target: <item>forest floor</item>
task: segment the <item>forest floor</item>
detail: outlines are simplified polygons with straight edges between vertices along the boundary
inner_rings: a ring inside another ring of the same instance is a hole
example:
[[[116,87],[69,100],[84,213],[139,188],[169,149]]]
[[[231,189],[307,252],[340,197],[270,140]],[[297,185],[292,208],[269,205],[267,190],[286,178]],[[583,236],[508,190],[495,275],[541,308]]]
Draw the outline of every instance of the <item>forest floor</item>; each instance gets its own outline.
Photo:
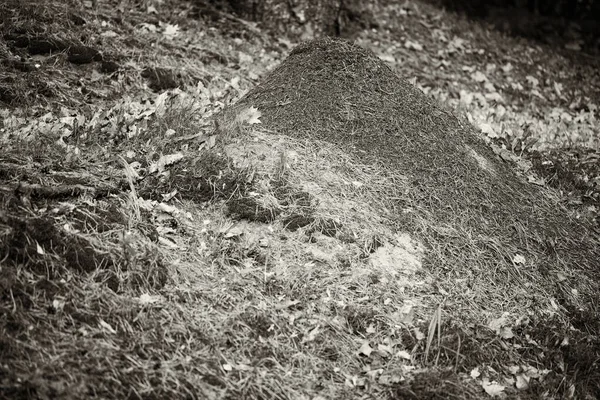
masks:
[[[358,164],[353,156],[330,143],[280,135],[263,128],[261,107],[241,109],[234,127],[220,122],[222,114],[272,72],[303,39],[311,39],[311,28],[291,33],[269,31],[234,15],[178,0],[152,1],[74,1],[11,1],[0,4],[0,341],[0,399],[93,398],[326,399],[552,398],[600,398],[600,261],[589,258],[600,253],[600,126],[600,61],[593,55],[504,35],[488,26],[418,1],[371,7],[377,26],[354,33],[354,43],[373,52],[400,76],[474,126],[499,159],[547,197],[565,220],[582,230],[540,241],[553,258],[540,252],[529,224],[516,224],[514,234],[528,244],[520,248],[504,237],[490,238],[483,247],[469,225],[444,224],[416,201],[401,208],[407,232],[385,219],[393,199],[403,198],[406,178],[374,164]],[[257,215],[256,202],[244,202],[265,195],[288,213],[284,222],[271,214]],[[275,166],[276,182],[289,182],[276,187],[261,186],[264,170]],[[309,208],[313,214],[308,222],[290,211]],[[570,247],[578,233],[589,249]],[[341,237],[340,220],[351,238]],[[395,262],[404,265],[401,272],[389,268]],[[246,188],[246,201],[235,197]]]

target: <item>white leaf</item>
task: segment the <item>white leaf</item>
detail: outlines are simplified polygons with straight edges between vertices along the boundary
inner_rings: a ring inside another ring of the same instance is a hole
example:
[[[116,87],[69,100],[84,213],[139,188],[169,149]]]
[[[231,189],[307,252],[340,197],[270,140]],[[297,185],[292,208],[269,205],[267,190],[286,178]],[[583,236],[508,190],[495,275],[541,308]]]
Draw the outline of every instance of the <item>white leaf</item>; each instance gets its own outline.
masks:
[[[257,124],[261,124],[260,118],[262,114],[256,107],[252,106],[241,111],[237,118],[240,123],[246,123],[250,125]]]
[[[404,45],[406,48],[418,51],[422,51],[423,50],[423,46],[420,43],[408,40],[407,40]]]
[[[509,73],[513,68],[512,64],[508,63],[500,68],[502,68],[502,69],[505,73]]]
[[[498,384],[494,382],[489,382],[487,379],[482,382],[482,386],[486,393],[491,396],[493,397],[498,396],[505,390],[505,386],[501,385]]]
[[[396,355],[397,357],[408,360],[411,360],[411,355],[405,350],[401,350],[396,353]]]
[[[373,350],[368,341],[365,341],[360,348],[358,352],[359,354],[363,354],[369,357]]]
[[[539,85],[539,80],[536,78],[530,75],[527,75],[526,78],[527,82],[534,86],[534,87]]]
[[[516,375],[516,388],[520,390],[526,390],[529,386],[529,382],[530,378],[527,376],[523,374],[519,375]]]
[[[486,93],[484,97],[485,97],[486,100],[490,101],[494,101],[498,103],[500,103],[504,102],[502,95],[497,92],[492,92],[494,93]]]
[[[102,37],[113,38],[118,36],[119,35],[115,32],[111,30],[101,33],[101,35]]]
[[[508,367],[508,371],[512,374],[515,375],[521,370],[520,366],[516,365],[513,365]]]
[[[419,341],[424,339],[425,337],[425,336],[418,328],[414,328],[414,330],[415,338]]]
[[[61,300],[55,299],[54,299],[52,303],[53,308],[56,310],[61,310],[64,308],[65,302]]]
[[[478,378],[481,374],[479,370],[479,367],[475,367],[470,373],[470,376],[474,379]]]
[[[378,55],[379,58],[384,61],[390,63],[395,63],[396,61],[395,57],[393,55],[389,54],[381,54],[383,55]]]
[[[498,318],[490,321],[488,325],[489,328],[496,331],[497,330],[501,328],[503,326],[507,324],[507,319],[504,315],[503,317]]]
[[[224,238],[229,239],[234,237],[238,237],[244,234],[244,230],[241,226],[237,225],[238,226],[234,226],[227,230],[226,231],[224,235]]]
[[[173,153],[175,154],[165,155],[161,156],[158,161],[154,163],[149,166],[149,173],[159,172],[163,172],[166,166],[173,164],[179,161],[185,157],[182,153]]]
[[[488,79],[486,75],[479,71],[476,71],[472,76],[471,75],[472,79],[479,83],[486,82]]]
[[[236,76],[232,78],[230,82],[229,82],[231,86],[235,89],[239,91],[240,89],[239,83],[240,81],[240,77],[238,76]]]
[[[161,202],[161,203],[158,204],[156,208],[161,211],[171,215],[175,215],[179,213],[180,212],[178,208],[174,206],[169,205]]]
[[[505,339],[509,339],[514,337],[511,328],[507,326],[508,322],[506,315],[504,315],[497,319],[492,320],[488,325],[489,328],[495,331],[497,335]]]
[[[487,137],[492,138],[497,138],[498,136],[497,134],[491,125],[487,123],[480,123],[479,126],[481,130]]]
[[[514,335],[511,328],[509,327],[502,327],[501,329],[497,331],[498,336],[499,336],[504,339],[510,339],[514,337]]]
[[[163,34],[168,37],[174,37],[178,35],[180,29],[178,25],[166,24],[165,23]]]
[[[138,300],[140,304],[147,305],[145,304],[150,304],[158,302],[160,300],[160,296],[153,296],[146,293],[145,293],[141,295],[140,295]]]
[[[518,264],[524,265],[526,261],[524,256],[517,254],[513,259],[513,263]]]

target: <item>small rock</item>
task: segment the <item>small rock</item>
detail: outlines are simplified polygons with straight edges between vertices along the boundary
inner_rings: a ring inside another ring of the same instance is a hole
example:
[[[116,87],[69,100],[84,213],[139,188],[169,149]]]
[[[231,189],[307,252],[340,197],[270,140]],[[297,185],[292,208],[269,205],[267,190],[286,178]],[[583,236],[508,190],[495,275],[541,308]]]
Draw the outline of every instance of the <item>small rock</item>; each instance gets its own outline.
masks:
[[[100,53],[95,49],[87,46],[79,45],[74,45],[69,48],[68,53],[68,61],[75,64],[85,64],[90,63],[94,61],[101,61],[102,57]]]
[[[120,68],[119,64],[113,61],[104,60],[101,64],[100,69],[101,73],[113,73],[119,70],[119,66]]]

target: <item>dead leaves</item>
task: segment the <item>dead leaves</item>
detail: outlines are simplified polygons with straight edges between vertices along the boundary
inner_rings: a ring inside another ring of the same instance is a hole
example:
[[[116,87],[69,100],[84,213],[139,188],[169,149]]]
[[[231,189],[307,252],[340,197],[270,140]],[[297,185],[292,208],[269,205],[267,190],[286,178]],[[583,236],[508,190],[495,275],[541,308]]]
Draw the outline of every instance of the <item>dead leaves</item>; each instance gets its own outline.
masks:
[[[252,125],[261,123],[260,118],[262,114],[256,107],[252,106],[244,109],[239,113],[237,117],[237,121],[241,124],[245,124]]]

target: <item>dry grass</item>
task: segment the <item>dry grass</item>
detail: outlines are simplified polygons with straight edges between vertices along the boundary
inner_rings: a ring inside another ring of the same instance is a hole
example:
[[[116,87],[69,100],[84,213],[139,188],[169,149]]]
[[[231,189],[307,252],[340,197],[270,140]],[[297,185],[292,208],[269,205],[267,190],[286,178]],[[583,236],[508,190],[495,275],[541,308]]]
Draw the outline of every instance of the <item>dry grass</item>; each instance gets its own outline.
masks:
[[[584,227],[563,215],[551,193],[529,187],[444,110],[398,80],[371,55],[340,42],[338,57],[355,62],[342,66],[319,58],[297,70],[293,59],[311,53],[311,45],[304,45],[249,96],[212,121],[227,100],[238,96],[251,81],[242,79],[239,90],[227,83],[235,69],[220,65],[196,65],[189,76],[223,68],[225,79],[213,79],[202,87],[189,87],[157,97],[144,90],[142,67],[127,71],[118,79],[133,96],[128,100],[110,102],[97,123],[87,122],[68,141],[78,152],[57,142],[60,132],[20,137],[9,132],[1,137],[10,156],[0,159],[0,361],[0,398],[198,398],[221,399],[483,398],[482,378],[505,384],[508,398],[594,396],[598,391],[598,247]],[[195,59],[182,57],[183,40],[167,56],[157,55],[156,66],[178,67]],[[251,104],[262,112],[260,129],[237,118]],[[118,29],[124,44],[127,30],[146,18],[133,11]],[[529,388],[514,389],[514,380],[528,371]],[[181,155],[176,161],[159,163],[164,155]],[[506,317],[495,332],[487,323]],[[203,42],[218,49],[231,42]],[[152,57],[140,43],[139,58]],[[482,375],[477,380],[470,374],[476,367]],[[334,71],[325,80],[318,71]],[[103,14],[111,5],[100,1]],[[146,118],[130,117],[147,111]],[[406,148],[391,147],[395,140]]]
[[[407,231],[428,247],[424,263],[437,292],[419,300],[430,307],[443,303],[450,322],[456,319],[475,324],[500,318],[505,312],[513,321],[533,320],[533,324],[541,324],[548,318],[556,318],[565,326],[572,324],[573,310],[582,309],[591,315],[597,315],[598,255],[597,238],[591,228],[565,215],[553,194],[530,185],[504,164],[469,129],[403,81],[397,78],[374,56],[354,46],[330,40],[324,40],[300,45],[287,60],[237,104],[235,111],[252,105],[262,110],[265,126],[281,134],[317,141],[325,140],[355,156],[355,161],[345,160],[348,164],[376,160],[384,165],[383,175],[401,171],[404,185],[394,185],[395,193],[380,197],[388,202],[390,226]],[[407,224],[402,211],[407,204],[412,212],[411,222]],[[484,169],[480,158],[471,157],[473,150],[486,161]]]

